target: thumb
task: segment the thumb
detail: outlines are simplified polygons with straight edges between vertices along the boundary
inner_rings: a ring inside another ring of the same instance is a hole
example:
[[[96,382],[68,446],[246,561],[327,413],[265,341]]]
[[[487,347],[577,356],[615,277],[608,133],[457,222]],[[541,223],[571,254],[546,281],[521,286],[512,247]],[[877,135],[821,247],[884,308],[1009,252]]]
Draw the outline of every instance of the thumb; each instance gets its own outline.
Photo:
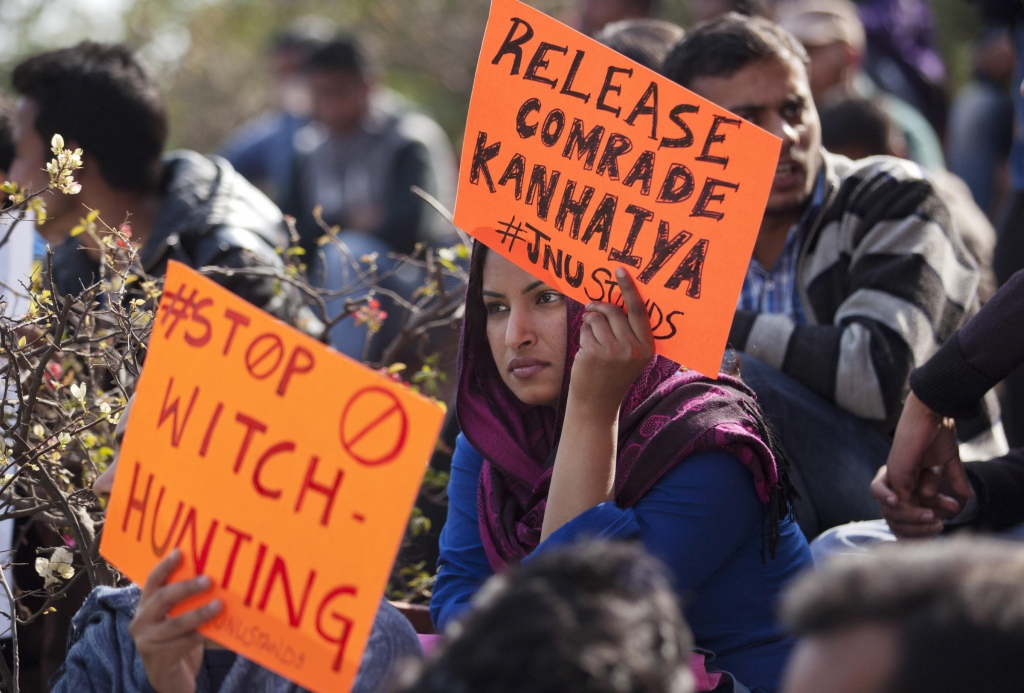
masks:
[[[946,472],[950,487],[956,494],[963,498],[973,498],[975,494],[962,461],[958,458],[950,460],[947,464]]]

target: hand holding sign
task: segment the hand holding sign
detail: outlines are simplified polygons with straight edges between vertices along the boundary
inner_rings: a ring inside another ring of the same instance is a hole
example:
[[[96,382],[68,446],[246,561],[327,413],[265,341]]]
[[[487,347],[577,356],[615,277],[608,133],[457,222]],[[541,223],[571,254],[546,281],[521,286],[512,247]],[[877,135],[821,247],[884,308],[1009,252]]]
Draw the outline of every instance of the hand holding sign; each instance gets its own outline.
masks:
[[[157,693],[195,693],[198,672],[203,660],[204,639],[197,629],[218,615],[222,608],[221,602],[215,599],[175,617],[170,617],[168,612],[184,601],[209,590],[213,585],[208,576],[201,576],[185,581],[167,584],[174,570],[182,563],[182,553],[176,548],[153,569],[144,586],[138,608],[129,629],[144,666],[149,683]]]
[[[604,301],[622,305],[614,270],[621,267],[635,278],[646,307],[659,353],[710,376],[717,374],[743,278],[772,184],[780,140],[516,0],[493,0],[476,74],[463,151],[455,223],[491,248],[543,281],[581,302]]]
[[[645,307],[633,281],[624,270],[617,270],[617,277],[624,301],[625,310],[609,303],[589,303],[580,334],[580,348],[574,359],[570,383],[570,396],[594,406],[605,406],[616,412],[628,389],[654,356],[655,344]]]
[[[347,691],[354,679],[391,566],[443,418],[441,409],[402,385],[347,358],[274,319],[182,264],[169,263],[164,294],[154,322],[146,364],[134,399],[108,509],[101,549],[104,556],[137,583],[150,577],[136,623],[146,667],[176,692],[194,661],[195,626],[206,637],[313,691]],[[158,562],[178,547],[185,559],[172,584],[165,584],[173,562]],[[186,581],[198,573],[211,581],[209,593],[179,601],[197,584]],[[208,623],[209,610],[188,611],[212,599],[223,602],[223,611]]]

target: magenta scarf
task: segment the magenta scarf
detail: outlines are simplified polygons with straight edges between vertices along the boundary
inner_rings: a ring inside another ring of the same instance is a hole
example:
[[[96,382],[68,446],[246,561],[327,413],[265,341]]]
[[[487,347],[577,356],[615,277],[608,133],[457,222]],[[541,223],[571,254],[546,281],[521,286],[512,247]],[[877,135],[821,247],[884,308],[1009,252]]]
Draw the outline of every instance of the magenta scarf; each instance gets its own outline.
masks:
[[[492,568],[498,571],[530,554],[538,545],[555,454],[560,435],[572,364],[577,351],[584,309],[580,303],[567,299],[568,340],[561,400],[558,409],[522,404],[503,382],[494,363],[486,336],[486,314],[482,294],[483,245],[477,243],[473,251],[459,360],[456,411],[463,435],[483,458],[478,501],[479,526],[482,542]],[[781,519],[787,515],[794,493],[786,472],[776,464],[777,448],[754,402],[754,394],[738,380],[724,374],[714,381],[691,371],[681,371],[675,363],[660,356],[653,359],[627,393],[621,408],[614,502],[621,508],[633,507],[661,477],[687,457],[709,451],[723,451],[739,459],[750,471],[758,495],[765,507],[766,538],[773,556]]]

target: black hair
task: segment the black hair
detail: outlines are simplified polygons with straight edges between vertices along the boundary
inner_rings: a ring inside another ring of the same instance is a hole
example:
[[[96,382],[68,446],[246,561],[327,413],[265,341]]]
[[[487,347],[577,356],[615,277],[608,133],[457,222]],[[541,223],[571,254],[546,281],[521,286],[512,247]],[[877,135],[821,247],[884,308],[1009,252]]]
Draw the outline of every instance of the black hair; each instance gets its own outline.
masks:
[[[404,686],[405,693],[689,693],[693,686],[688,664],[693,641],[663,567],[638,545],[609,542],[590,542],[536,557],[525,566],[513,568],[492,579],[481,589],[471,613],[450,630],[435,656],[423,666],[417,678]]]
[[[0,171],[9,171],[15,155],[15,149],[14,130],[16,118],[16,107],[14,101],[6,94],[0,92]]]
[[[686,33],[681,27],[663,20],[646,18],[644,19],[629,19],[610,23],[594,36],[595,40],[636,62],[656,72],[660,72],[666,56],[671,49]]]
[[[669,53],[664,62],[663,73],[666,77],[685,87],[689,88],[695,78],[706,76],[727,78],[752,62],[767,58],[786,60],[796,59],[806,65],[810,62],[806,51],[800,42],[783,28],[763,17],[742,15],[731,11],[722,17],[696,26]]]
[[[964,691],[1024,691],[1024,557],[1024,549],[1017,543],[970,538],[912,545],[901,544],[865,554],[841,557],[819,566],[792,585],[783,604],[783,617],[792,632],[804,637],[823,636],[863,625],[892,626],[899,643],[895,672],[887,690],[897,693],[960,693]]]
[[[149,192],[157,187],[160,174],[160,157],[167,137],[168,127],[165,104],[154,79],[137,58],[135,51],[125,44],[106,44],[84,41],[73,47],[46,52],[28,58],[15,67],[12,78],[13,86],[18,93],[34,101],[38,107],[35,128],[43,140],[48,160],[50,139],[59,133],[67,143],[76,143],[97,165],[104,180],[113,188]]]
[[[827,150],[842,153],[848,148],[855,148],[867,156],[892,154],[892,123],[888,115],[873,101],[859,97],[846,97],[829,103],[819,109],[823,147]]]
[[[374,67],[365,49],[355,37],[343,34],[337,36],[311,53],[305,64],[307,70],[314,71],[345,71],[354,73],[361,77],[369,77],[374,71]]]
[[[274,35],[271,42],[271,52],[290,51],[295,51],[301,54],[304,62],[314,52],[328,43],[336,36],[336,29],[334,23],[323,17],[310,16],[301,18],[291,23],[288,28]]]

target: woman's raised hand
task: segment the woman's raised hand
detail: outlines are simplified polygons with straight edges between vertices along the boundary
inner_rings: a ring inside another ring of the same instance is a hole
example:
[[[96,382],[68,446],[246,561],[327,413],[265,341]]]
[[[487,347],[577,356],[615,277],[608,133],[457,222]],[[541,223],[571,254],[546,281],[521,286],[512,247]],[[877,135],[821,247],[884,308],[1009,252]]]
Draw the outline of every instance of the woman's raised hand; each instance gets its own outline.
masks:
[[[154,567],[144,587],[138,608],[129,628],[152,688],[159,693],[194,693],[196,686],[195,681],[204,656],[204,639],[197,629],[220,612],[222,603],[216,600],[172,618],[168,614],[178,603],[208,590],[212,584],[209,577],[203,576],[167,585],[167,581],[180,563],[182,558],[180,550],[175,549]]]
[[[624,269],[616,269],[616,278],[623,298],[625,310],[610,303],[591,303],[587,305],[580,337],[580,348],[573,363],[569,396],[588,406],[617,412],[623,398],[636,378],[640,375],[655,353],[654,340],[646,307],[632,279]]]

